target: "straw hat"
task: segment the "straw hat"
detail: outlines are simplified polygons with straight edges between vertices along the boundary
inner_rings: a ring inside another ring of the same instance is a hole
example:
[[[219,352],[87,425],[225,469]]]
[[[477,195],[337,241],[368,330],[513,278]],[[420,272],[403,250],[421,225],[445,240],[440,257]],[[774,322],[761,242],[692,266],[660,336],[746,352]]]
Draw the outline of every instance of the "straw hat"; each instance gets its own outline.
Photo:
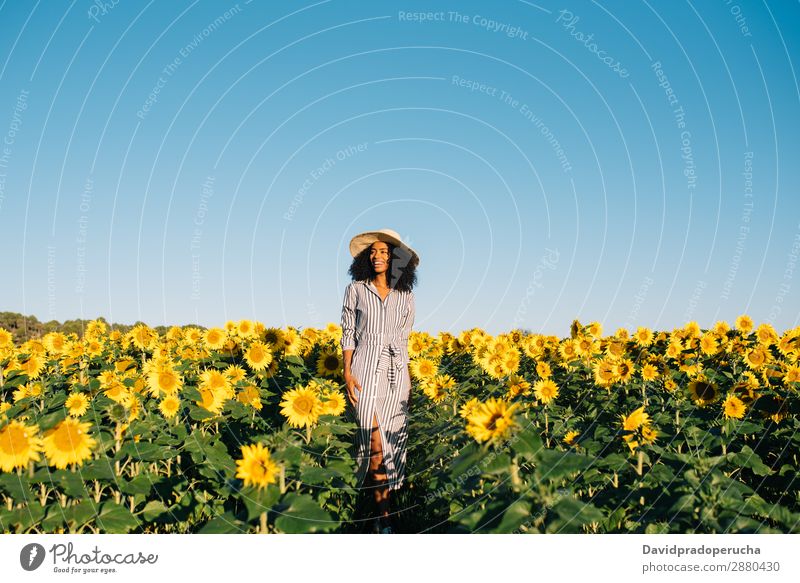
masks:
[[[379,229],[381,230],[363,232],[353,237],[350,242],[349,247],[352,256],[355,257],[366,248],[376,241],[383,241],[404,249],[410,253],[415,259],[417,264],[419,263],[419,256],[417,252],[404,242],[396,231],[389,229]]]

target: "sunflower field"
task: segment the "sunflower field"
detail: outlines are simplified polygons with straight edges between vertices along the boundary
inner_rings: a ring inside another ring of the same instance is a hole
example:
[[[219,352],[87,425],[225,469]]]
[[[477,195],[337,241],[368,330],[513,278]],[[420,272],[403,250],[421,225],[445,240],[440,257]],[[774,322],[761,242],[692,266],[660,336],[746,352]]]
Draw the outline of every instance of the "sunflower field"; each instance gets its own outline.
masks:
[[[769,323],[757,326],[744,314],[731,327],[722,320],[706,331],[693,322],[670,332],[642,328],[603,335],[601,324],[573,322],[569,338],[518,331],[492,336],[479,329],[434,335],[415,330],[408,341],[413,383],[406,484],[391,497],[403,532],[469,533],[740,533],[800,532],[800,425],[798,414],[800,327],[778,334]],[[161,335],[141,323],[124,334],[95,319],[81,335],[53,332],[17,344],[8,330],[0,328],[0,527],[4,533],[270,533],[359,532],[365,494],[356,487],[353,441],[357,427],[343,391],[341,329],[332,323],[321,329],[271,328],[246,319],[217,328],[173,327]]]

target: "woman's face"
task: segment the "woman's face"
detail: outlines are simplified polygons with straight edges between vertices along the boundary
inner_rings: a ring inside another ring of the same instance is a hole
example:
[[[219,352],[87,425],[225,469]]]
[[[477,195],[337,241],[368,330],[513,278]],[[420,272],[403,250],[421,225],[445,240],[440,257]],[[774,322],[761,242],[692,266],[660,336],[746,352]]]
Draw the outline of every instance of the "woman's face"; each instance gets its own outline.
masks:
[[[387,271],[389,267],[389,262],[390,258],[389,253],[389,248],[388,244],[382,241],[376,241],[371,245],[370,254],[370,261],[376,274],[382,273]]]

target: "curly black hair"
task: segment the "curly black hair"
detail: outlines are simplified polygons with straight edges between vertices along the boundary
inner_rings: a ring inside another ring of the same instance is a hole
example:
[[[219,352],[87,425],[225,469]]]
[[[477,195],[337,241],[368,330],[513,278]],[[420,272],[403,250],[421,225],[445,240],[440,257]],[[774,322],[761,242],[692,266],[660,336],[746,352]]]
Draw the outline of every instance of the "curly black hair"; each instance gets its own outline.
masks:
[[[417,282],[416,268],[419,260],[404,248],[387,243],[389,251],[389,266],[387,272],[387,285],[399,291],[411,291]],[[360,252],[353,260],[348,271],[354,281],[374,278],[376,273],[370,260],[371,245]]]

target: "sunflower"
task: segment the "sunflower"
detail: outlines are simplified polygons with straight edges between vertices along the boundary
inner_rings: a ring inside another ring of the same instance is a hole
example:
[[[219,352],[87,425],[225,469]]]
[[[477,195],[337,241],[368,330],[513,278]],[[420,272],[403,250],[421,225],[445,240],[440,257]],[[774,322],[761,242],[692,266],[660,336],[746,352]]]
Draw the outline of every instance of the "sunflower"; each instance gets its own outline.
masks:
[[[210,350],[220,350],[224,345],[227,339],[227,334],[225,330],[217,327],[212,327],[205,331],[203,335],[203,341],[206,347]]]
[[[332,348],[326,348],[321,351],[317,361],[317,375],[324,377],[337,377],[341,376],[344,364],[340,358],[337,350]]]
[[[218,393],[225,399],[234,397],[234,391],[228,378],[226,375],[219,371],[214,369],[206,369],[200,374],[201,383],[199,388],[204,389],[208,389]]]
[[[255,328],[253,322],[250,320],[244,319],[239,321],[238,325],[236,327],[236,331],[237,335],[243,338],[253,338],[256,334]]]
[[[691,398],[699,406],[704,406],[716,401],[719,396],[719,391],[717,385],[703,378],[696,378],[689,382],[688,386]]]
[[[45,363],[44,358],[38,354],[31,354],[29,358],[23,363],[21,363],[21,370],[31,379],[35,379],[39,377],[44,367]]]
[[[765,346],[769,346],[775,343],[778,339],[777,334],[773,326],[768,323],[761,323],[756,330],[756,337],[759,343]]]
[[[634,373],[634,364],[630,359],[624,358],[616,362],[613,367],[614,376],[616,380],[624,384],[631,380]]]
[[[786,385],[788,385],[791,383],[800,383],[800,366],[796,365],[788,366],[783,376],[783,380]]]
[[[520,375],[513,374],[508,379],[506,383],[509,398],[513,398],[521,394],[528,394],[530,387],[530,383],[521,376]]]
[[[684,326],[684,330],[690,338],[696,338],[700,336],[701,330],[699,324],[695,321],[690,321]]]
[[[465,402],[459,410],[459,415],[463,418],[467,418],[479,407],[480,403],[478,399],[473,397],[469,400]]]
[[[131,391],[124,385],[122,381],[118,379],[114,379],[104,390],[104,394],[109,398],[117,403],[126,404],[129,402],[132,397]]]
[[[748,367],[754,370],[761,370],[768,361],[769,359],[769,354],[767,349],[763,346],[756,346],[756,347],[746,352],[744,356],[744,360]]]
[[[28,426],[17,420],[11,420],[0,432],[0,471],[10,472],[17,468],[23,468],[31,461],[38,461],[43,447],[42,441],[37,435],[39,429],[35,426]]]
[[[245,353],[245,359],[250,368],[257,371],[265,369],[272,362],[273,358],[272,354],[270,350],[270,345],[264,343],[260,341],[254,341],[249,346]]]
[[[296,329],[289,325],[283,332],[283,349],[286,356],[295,355],[293,356],[298,356],[302,348],[301,336]]]
[[[716,354],[719,350],[719,345],[716,336],[713,332],[707,332],[701,337],[700,342],[700,349],[703,354],[709,356]]]
[[[598,350],[599,342],[595,339],[587,335],[580,335],[575,338],[575,343],[576,353],[582,356],[589,356]]]
[[[652,428],[649,424],[641,426],[641,434],[643,442],[647,444],[652,444],[656,440],[658,433],[657,429]]]
[[[552,370],[549,363],[543,361],[536,364],[536,371],[539,377],[544,379],[549,378],[552,374]]]
[[[138,324],[128,333],[128,337],[137,349],[142,350],[149,350],[156,341],[158,336],[154,331],[144,324]]]
[[[669,343],[665,352],[665,355],[669,358],[675,359],[679,357],[683,349],[682,344],[678,341],[671,340]]]
[[[180,409],[181,404],[180,400],[176,395],[170,394],[163,398],[159,404],[158,409],[166,419],[170,419],[174,417]]]
[[[651,381],[655,380],[658,376],[658,370],[656,366],[650,363],[643,365],[641,371],[641,375],[643,380],[647,381]]]
[[[236,478],[243,479],[245,486],[254,486],[260,489],[268,485],[277,481],[280,468],[271,458],[269,450],[262,443],[258,443],[253,445],[246,445],[241,447],[242,458],[236,461],[237,469]]]
[[[559,388],[553,380],[549,379],[545,379],[536,382],[533,388],[534,394],[539,401],[547,405],[559,395]]]
[[[577,347],[577,342],[573,339],[566,339],[560,344],[558,351],[561,358],[563,362],[567,364],[573,361],[577,358],[578,354]]]
[[[68,410],[70,416],[77,417],[81,417],[88,409],[89,400],[85,393],[77,392],[69,395],[65,403],[65,406]]]
[[[586,330],[589,334],[595,338],[600,338],[602,334],[602,323],[595,321],[586,326]]]
[[[412,361],[410,365],[410,371],[416,379],[423,380],[433,378],[437,373],[438,369],[436,365],[432,360],[425,358],[419,358]]]
[[[3,349],[12,347],[14,343],[13,340],[13,335],[9,331],[4,328],[0,328],[0,349]]]
[[[321,414],[325,414],[337,416],[341,415],[345,411],[347,403],[343,394],[337,390],[325,390],[320,393],[320,397],[322,402],[322,409]]]
[[[44,345],[51,354],[60,355],[64,353],[69,345],[66,337],[63,333],[57,332],[50,332],[44,336],[43,341]]]
[[[202,400],[194,402],[200,407],[205,409],[214,414],[219,414],[222,410],[227,399],[226,398],[221,391],[210,388],[210,387],[201,385],[197,388]]]
[[[621,415],[623,430],[628,431],[634,431],[643,425],[649,425],[649,415],[644,410],[643,406],[634,411],[628,416]]]
[[[730,331],[730,327],[728,323],[724,320],[720,320],[715,323],[712,329],[715,333],[719,335],[724,336]]]
[[[639,345],[645,347],[649,346],[653,341],[653,332],[649,328],[645,327],[639,327],[634,335],[634,341]]]
[[[449,375],[445,374],[443,375],[436,375],[431,379],[423,381],[423,392],[435,402],[440,402],[447,396],[448,390],[454,388],[456,384],[455,379]]]
[[[574,445],[575,438],[580,434],[580,431],[571,430],[566,433],[564,438],[563,440],[565,444],[570,445]]]
[[[623,435],[623,439],[629,447],[631,452],[635,451],[636,447],[638,447],[639,443],[636,439],[637,435],[636,433],[628,433]]]
[[[85,351],[91,357],[98,357],[102,354],[103,348],[103,344],[96,340],[90,340],[87,344]]]
[[[748,387],[753,389],[757,389],[761,386],[761,382],[757,376],[753,372],[749,371],[743,371],[742,373],[743,381]]]
[[[605,358],[598,361],[593,365],[594,379],[596,385],[608,388],[614,383],[614,362],[608,358]]]
[[[670,392],[674,391],[677,387],[677,384],[673,379],[669,378],[664,381],[664,389]]]
[[[626,349],[626,345],[625,341],[619,340],[612,340],[607,343],[605,351],[612,359],[621,358],[625,353]]]
[[[156,398],[160,398],[164,395],[171,395],[176,394],[183,385],[183,377],[175,370],[171,361],[162,361],[156,365],[147,377],[147,386],[151,395]]]
[[[42,440],[43,448],[49,464],[59,469],[64,469],[70,464],[80,465],[92,456],[92,450],[98,442],[88,434],[91,423],[79,421],[68,416],[54,428],[48,431]]]
[[[323,404],[320,400],[315,390],[305,387],[299,387],[285,393],[280,405],[282,407],[281,412],[287,419],[290,426],[300,428],[298,427],[310,426],[316,423],[320,414],[323,409]]]
[[[231,364],[224,370],[224,374],[232,384],[234,384],[242,380],[246,377],[246,371],[240,366],[235,364]]]
[[[744,415],[746,408],[742,400],[733,395],[729,395],[725,400],[722,406],[725,418],[730,419],[732,418],[741,419]]]
[[[518,407],[518,403],[510,404],[503,399],[491,398],[485,402],[479,404],[471,413],[467,419],[467,432],[479,442],[483,442],[503,439],[516,424],[513,415]]]
[[[745,315],[741,315],[736,318],[735,323],[735,327],[744,335],[748,335],[752,330],[754,325],[753,321],[749,316]]]
[[[254,385],[250,384],[242,388],[237,395],[237,399],[244,404],[252,407],[257,410],[261,410],[262,406],[260,394],[258,388]]]

